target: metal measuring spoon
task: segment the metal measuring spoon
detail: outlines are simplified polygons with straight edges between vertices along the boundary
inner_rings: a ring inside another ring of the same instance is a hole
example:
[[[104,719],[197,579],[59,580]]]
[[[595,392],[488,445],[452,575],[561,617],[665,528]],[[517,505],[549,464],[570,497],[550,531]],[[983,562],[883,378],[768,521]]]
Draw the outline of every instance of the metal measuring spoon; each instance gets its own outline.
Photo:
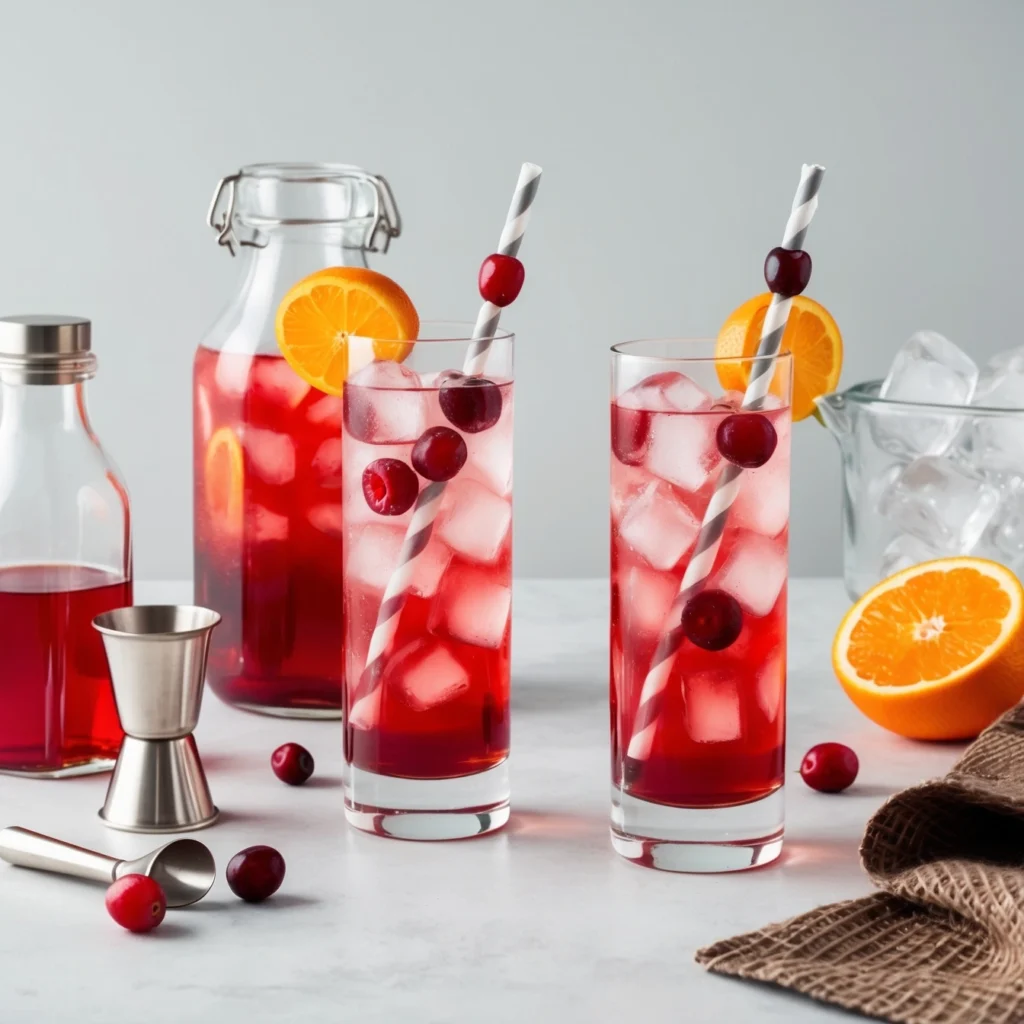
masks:
[[[0,858],[14,865],[79,877],[108,884],[128,874],[144,874],[158,882],[164,890],[168,907],[183,907],[198,901],[208,893],[216,878],[216,868],[212,853],[204,844],[192,839],[175,840],[137,859],[120,860],[18,827],[8,827],[0,830]]]

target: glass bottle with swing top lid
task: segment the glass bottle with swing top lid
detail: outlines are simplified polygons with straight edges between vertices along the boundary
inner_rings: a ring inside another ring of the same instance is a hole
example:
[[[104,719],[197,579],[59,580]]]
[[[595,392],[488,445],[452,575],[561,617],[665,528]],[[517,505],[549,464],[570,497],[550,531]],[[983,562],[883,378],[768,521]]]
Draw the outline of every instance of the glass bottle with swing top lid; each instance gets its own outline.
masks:
[[[293,717],[336,718],[341,717],[342,617],[341,398],[320,392],[301,379],[280,355],[275,336],[275,313],[284,294],[305,276],[329,266],[366,266],[367,252],[384,252],[401,230],[399,214],[387,180],[352,166],[328,164],[266,164],[247,166],[219,182],[207,217],[219,244],[241,263],[238,287],[196,352],[193,383],[194,439],[194,570],[196,603],[218,610],[224,619],[212,638],[207,681],[222,700],[248,710]]]

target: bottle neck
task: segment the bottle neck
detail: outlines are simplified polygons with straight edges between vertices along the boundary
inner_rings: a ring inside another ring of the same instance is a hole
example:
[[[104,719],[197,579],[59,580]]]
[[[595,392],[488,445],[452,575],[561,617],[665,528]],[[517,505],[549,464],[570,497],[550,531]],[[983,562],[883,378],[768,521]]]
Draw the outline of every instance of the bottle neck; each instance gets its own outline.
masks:
[[[84,384],[80,382],[66,385],[29,385],[0,382],[0,431],[23,430],[27,431],[58,430],[65,432],[81,431],[93,437],[85,400]]]

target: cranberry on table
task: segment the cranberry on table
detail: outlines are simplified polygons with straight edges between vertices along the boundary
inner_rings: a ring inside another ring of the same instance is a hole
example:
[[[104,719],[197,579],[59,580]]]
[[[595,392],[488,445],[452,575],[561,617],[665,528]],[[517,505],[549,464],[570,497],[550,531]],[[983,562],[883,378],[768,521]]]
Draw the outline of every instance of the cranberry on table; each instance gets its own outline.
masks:
[[[463,467],[468,457],[468,449],[465,441],[460,434],[448,427],[439,426],[428,428],[414,444],[411,455],[412,467],[422,476],[432,481],[447,481],[456,475]]]
[[[256,845],[242,850],[231,859],[227,867],[226,874],[228,884],[234,894],[245,901],[254,903],[263,901],[272,895],[281,887],[285,874],[285,861],[276,849],[263,845]]]
[[[741,632],[743,621],[742,610],[737,600],[731,595],[721,590],[709,589],[700,592],[689,599],[682,613],[681,623],[684,634],[695,645],[709,651],[724,650],[733,644]]]
[[[296,786],[305,783],[312,775],[314,771],[314,759],[308,750],[299,744],[290,742],[278,747],[271,756],[271,766],[276,776],[282,781],[290,785]]]
[[[446,418],[455,426],[468,433],[477,433],[493,427],[500,417],[502,409],[502,395],[498,386],[486,378],[451,374],[442,382],[438,395],[440,407]]]
[[[839,792],[849,787],[855,780],[859,770],[859,760],[854,751],[846,745],[835,742],[825,742],[814,746],[805,754],[800,767],[800,773],[807,785],[818,791],[832,793]]]
[[[362,476],[362,489],[367,504],[375,512],[381,515],[394,516],[403,514],[415,503],[419,489],[419,483],[413,470],[405,463],[400,460],[391,458],[382,458],[371,462],[364,470]]]
[[[775,427],[767,417],[757,412],[743,412],[731,415],[722,420],[717,429],[716,436],[717,447],[722,456],[731,463],[747,469],[759,468],[769,461],[776,448],[778,439]]]
[[[115,881],[107,890],[105,898],[106,909],[112,918],[125,929],[137,933],[150,931],[163,921],[167,907],[165,894],[159,883],[144,874],[128,874]]]
[[[651,426],[651,413],[645,410],[632,409],[613,404],[612,409],[612,448],[617,459],[624,464],[634,466],[642,464]]]
[[[809,253],[803,250],[793,250],[777,247],[770,251],[765,261],[764,274],[766,282],[771,292],[787,297],[801,294],[807,286],[811,277],[812,263]]]
[[[479,291],[482,298],[498,307],[504,307],[512,303],[519,295],[525,279],[525,270],[523,264],[516,257],[500,254],[493,254],[485,258],[480,268],[478,278]]]

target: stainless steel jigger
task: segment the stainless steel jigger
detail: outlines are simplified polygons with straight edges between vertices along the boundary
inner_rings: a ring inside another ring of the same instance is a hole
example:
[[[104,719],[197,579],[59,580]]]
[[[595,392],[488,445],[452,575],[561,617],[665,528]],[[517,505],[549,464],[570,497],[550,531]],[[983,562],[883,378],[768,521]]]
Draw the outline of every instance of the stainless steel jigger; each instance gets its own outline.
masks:
[[[120,860],[19,827],[9,827],[0,830],[0,859],[17,866],[69,875],[109,884],[127,874],[145,874],[159,882],[164,890],[168,907],[182,907],[195,903],[208,893],[217,876],[213,855],[205,845],[193,839],[178,839],[134,860]]]
[[[92,624],[103,636],[118,713],[125,736],[100,816],[107,826],[130,832],[159,833],[194,830],[213,824],[220,813],[213,803],[192,733],[199,717],[211,630],[221,621],[218,613],[202,607],[142,605],[117,609],[97,616]]]

